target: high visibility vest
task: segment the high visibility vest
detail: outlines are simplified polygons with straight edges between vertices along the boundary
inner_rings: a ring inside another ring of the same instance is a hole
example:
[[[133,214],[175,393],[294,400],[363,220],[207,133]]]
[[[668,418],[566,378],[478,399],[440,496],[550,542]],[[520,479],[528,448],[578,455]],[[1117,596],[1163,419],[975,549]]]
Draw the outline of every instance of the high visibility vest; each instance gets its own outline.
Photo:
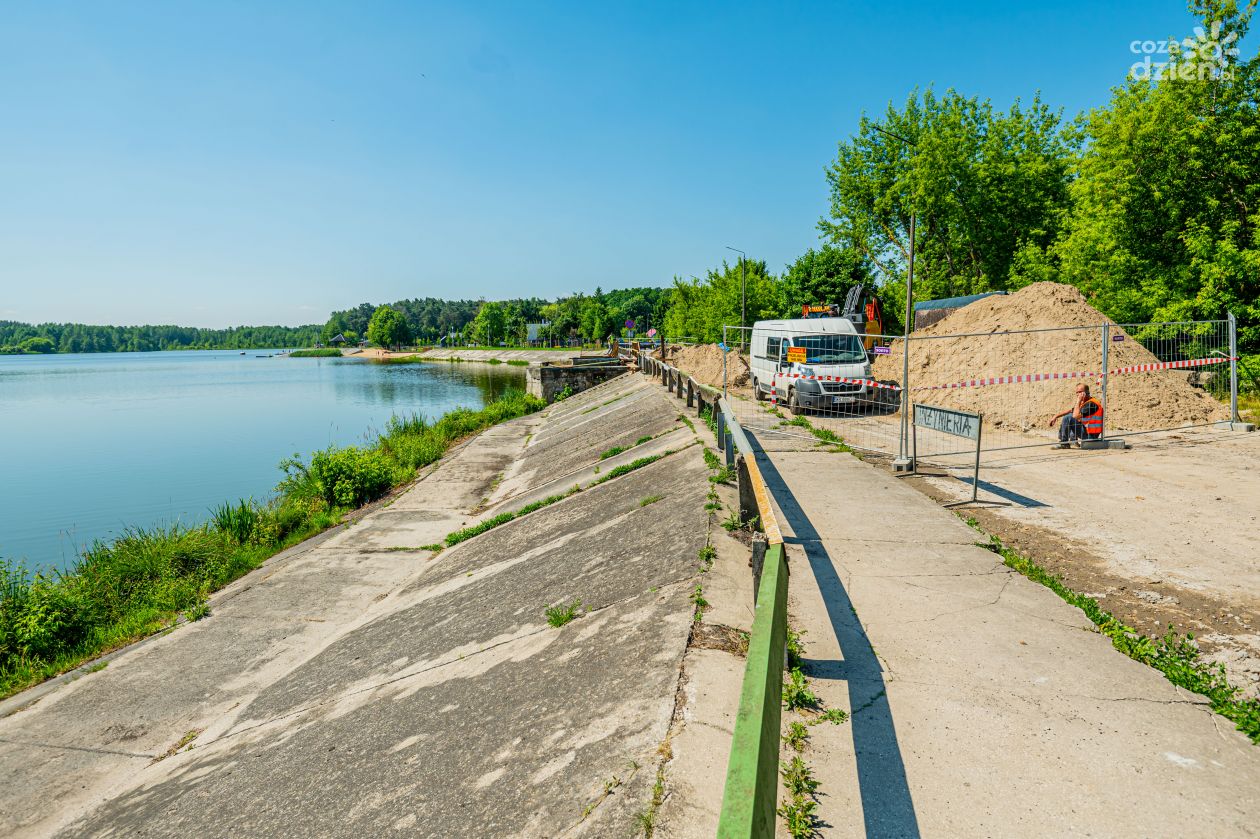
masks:
[[[1091,437],[1099,437],[1103,432],[1103,407],[1097,400],[1091,397],[1086,402],[1086,404],[1093,404],[1096,409],[1095,413],[1089,416],[1082,416],[1081,420],[1085,427],[1087,434]]]

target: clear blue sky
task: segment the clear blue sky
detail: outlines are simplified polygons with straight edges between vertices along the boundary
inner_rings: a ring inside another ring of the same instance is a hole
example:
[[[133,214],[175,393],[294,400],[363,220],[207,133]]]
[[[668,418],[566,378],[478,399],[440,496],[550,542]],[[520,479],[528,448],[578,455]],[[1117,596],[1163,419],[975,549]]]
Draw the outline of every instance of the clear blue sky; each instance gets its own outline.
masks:
[[[1103,103],[1134,61],[1130,41],[1189,34],[1195,22],[1180,1],[1038,3],[607,3],[27,2],[7,2],[0,23],[0,319],[208,325],[323,322],[331,309],[422,295],[496,298],[668,283],[673,275],[700,274],[739,246],[777,271],[817,241],[816,221],[827,209],[823,169],[860,117],[929,84],[989,98],[1001,107],[1037,91],[1068,115]]]

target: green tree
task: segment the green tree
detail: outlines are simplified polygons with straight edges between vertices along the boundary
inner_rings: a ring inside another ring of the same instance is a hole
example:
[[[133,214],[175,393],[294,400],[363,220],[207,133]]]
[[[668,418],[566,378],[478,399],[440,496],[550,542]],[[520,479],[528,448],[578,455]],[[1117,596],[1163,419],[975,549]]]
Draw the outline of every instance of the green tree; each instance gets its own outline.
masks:
[[[824,245],[816,251],[811,248],[787,268],[781,280],[784,305],[781,315],[785,317],[800,317],[802,306],[812,304],[843,303],[850,288],[857,284],[870,283],[871,277],[862,254],[854,248]]]
[[[1080,153],[1071,190],[1073,205],[1065,234],[1048,253],[1027,255],[1025,262],[1044,277],[1059,271],[1062,278],[1076,285],[1108,315],[1122,322],[1219,318],[1230,310],[1239,317],[1241,342],[1250,347],[1260,344],[1260,74],[1257,55],[1245,60],[1210,45],[1174,43],[1171,63],[1161,79],[1134,78],[1114,90],[1109,106],[1092,111],[1079,122]],[[1211,34],[1213,21],[1222,21],[1219,42],[1243,38],[1251,16],[1228,1],[1190,4]]]
[[[367,333],[369,341],[381,347],[395,347],[409,341],[409,329],[403,314],[389,306],[383,306],[377,308],[373,314],[367,328]]]
[[[666,339],[685,338],[708,342],[721,341],[723,326],[739,326],[741,318],[741,271],[739,263],[728,264],[725,260],[719,268],[709,270],[704,280],[694,279],[689,282],[676,277],[664,321],[664,331]],[[749,327],[757,320],[777,317],[785,306],[780,285],[768,271],[764,261],[746,260],[745,265],[746,323]]]
[[[504,340],[506,323],[504,307],[496,302],[485,302],[481,306],[471,324],[471,332],[473,340],[478,344],[492,345],[499,341]]]
[[[826,172],[831,195],[830,218],[820,221],[820,229],[832,243],[857,249],[890,289],[894,309],[903,307],[911,212],[917,213],[915,298],[926,299],[1005,289],[1016,254],[1029,245],[1045,248],[1055,239],[1068,201],[1070,147],[1060,128],[1060,116],[1035,97],[1026,108],[1018,101],[1005,112],[996,111],[988,100],[980,101],[950,90],[940,97],[931,90],[913,93],[900,111],[890,104],[881,119],[861,118],[857,135],[839,144],[837,156]]]

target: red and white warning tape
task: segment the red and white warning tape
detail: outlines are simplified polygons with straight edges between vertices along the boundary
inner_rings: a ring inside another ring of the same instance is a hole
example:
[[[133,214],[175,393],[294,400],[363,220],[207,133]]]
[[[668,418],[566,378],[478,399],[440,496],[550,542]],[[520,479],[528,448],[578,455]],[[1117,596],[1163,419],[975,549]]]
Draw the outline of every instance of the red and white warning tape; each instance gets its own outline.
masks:
[[[1207,358],[1145,364],[1119,368],[1109,371],[1109,375],[1123,374],[1137,372],[1144,372],[1167,369],[1175,369],[1205,366],[1235,361],[1235,357],[1211,357]]]
[[[1040,373],[1004,376],[967,380],[948,384],[914,387],[911,391],[952,389],[959,388],[1018,383],[1029,383],[1043,381],[1086,378],[1101,379],[1104,374],[1088,371]],[[1197,359],[1151,363],[1113,369],[1106,375],[1119,375],[1138,372],[1147,372],[1168,369],[1178,369],[1204,366],[1230,362],[1237,359],[1230,357],[1210,357]]]
[[[784,377],[820,381],[855,384],[861,384],[880,389],[897,390],[901,390],[900,385],[888,384],[869,379],[849,378],[834,376],[805,375],[793,373],[785,374]]]
[[[913,391],[928,390],[935,390],[1017,383],[1027,383],[1051,380],[1086,378],[1098,378],[1099,374],[1095,372],[1079,371],[1077,372],[1045,373],[1025,374],[975,379],[940,385],[923,386],[912,388]]]

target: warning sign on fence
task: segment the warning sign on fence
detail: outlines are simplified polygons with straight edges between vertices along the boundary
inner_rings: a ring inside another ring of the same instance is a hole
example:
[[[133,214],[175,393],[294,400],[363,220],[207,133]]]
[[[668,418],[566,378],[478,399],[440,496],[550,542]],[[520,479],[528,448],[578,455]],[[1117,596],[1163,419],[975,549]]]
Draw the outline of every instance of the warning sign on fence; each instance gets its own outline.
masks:
[[[936,431],[973,440],[978,440],[980,431],[980,419],[978,415],[954,410],[919,404],[914,404],[914,425]]]

